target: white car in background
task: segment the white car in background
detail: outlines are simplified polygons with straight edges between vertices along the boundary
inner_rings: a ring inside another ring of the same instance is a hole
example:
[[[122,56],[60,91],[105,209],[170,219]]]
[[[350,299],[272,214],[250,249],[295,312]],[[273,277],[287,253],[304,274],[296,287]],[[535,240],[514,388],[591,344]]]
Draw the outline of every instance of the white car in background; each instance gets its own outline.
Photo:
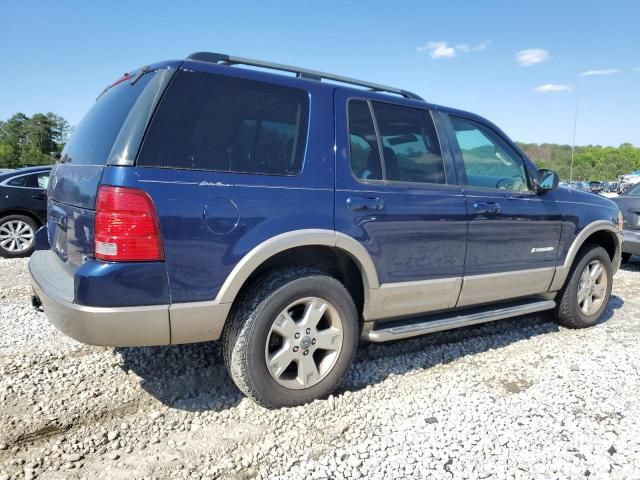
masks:
[[[640,183],[640,172],[637,171],[630,174],[622,175],[619,177],[618,186],[618,192],[619,194],[631,186]]]

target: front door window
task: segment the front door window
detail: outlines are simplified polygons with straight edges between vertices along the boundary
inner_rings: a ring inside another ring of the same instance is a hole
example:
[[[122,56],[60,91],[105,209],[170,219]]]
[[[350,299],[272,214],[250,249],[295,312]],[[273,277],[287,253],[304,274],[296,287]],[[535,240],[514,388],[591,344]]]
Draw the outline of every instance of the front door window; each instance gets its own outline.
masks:
[[[522,159],[510,146],[488,127],[467,119],[451,116],[451,120],[463,161],[467,179],[466,185],[477,187],[490,188],[519,192],[526,192],[530,190],[527,173]]]

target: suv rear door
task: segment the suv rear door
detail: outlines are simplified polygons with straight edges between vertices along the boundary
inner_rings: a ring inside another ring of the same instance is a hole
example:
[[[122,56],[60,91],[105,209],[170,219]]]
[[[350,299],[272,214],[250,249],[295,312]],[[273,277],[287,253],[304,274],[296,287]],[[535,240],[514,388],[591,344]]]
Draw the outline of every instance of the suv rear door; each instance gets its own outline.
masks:
[[[464,279],[458,307],[536,294],[547,291],[553,278],[561,229],[561,217],[552,194],[545,193],[538,195],[533,189],[532,172],[525,159],[498,130],[476,118],[471,118],[461,115],[444,116],[450,136],[459,181],[463,189],[469,215],[468,242],[464,270]]]
[[[381,287],[365,315],[369,319],[405,315],[454,307],[458,297],[463,269],[466,244],[466,206],[460,187],[456,183],[455,172],[447,149],[442,149],[434,117],[425,103],[401,99],[392,99],[387,95],[337,88],[334,96],[336,116],[336,189],[335,218],[336,230],[358,240],[367,250],[374,262]]]

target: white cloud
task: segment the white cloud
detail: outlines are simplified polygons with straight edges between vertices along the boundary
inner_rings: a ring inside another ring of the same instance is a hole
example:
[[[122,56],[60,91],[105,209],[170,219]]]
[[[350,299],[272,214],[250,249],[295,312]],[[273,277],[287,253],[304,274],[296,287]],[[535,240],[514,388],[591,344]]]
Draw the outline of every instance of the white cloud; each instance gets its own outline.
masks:
[[[551,58],[549,53],[547,50],[534,48],[536,49],[528,49],[520,51],[515,56],[518,63],[522,66],[530,66],[547,61]]]
[[[566,92],[571,90],[571,87],[567,85],[553,84],[549,83],[545,84],[539,86],[534,89],[537,92],[541,93],[545,93]]]
[[[485,49],[490,45],[491,41],[487,40],[484,41],[476,45],[471,47],[471,51],[480,51]]]
[[[491,42],[489,41],[484,41],[478,44],[473,45],[469,44],[459,44],[454,46],[449,44],[448,42],[440,41],[437,42],[431,41],[424,45],[416,48],[417,52],[429,52],[429,55],[433,58],[452,58],[456,57],[458,53],[467,53],[474,52],[486,49]]]
[[[598,70],[590,70],[580,73],[580,76],[598,76],[613,75],[619,73],[619,69],[602,69]]]
[[[454,47],[449,46],[447,42],[435,42],[431,41],[426,44],[417,48],[417,51],[420,52],[428,51],[430,56],[433,58],[452,58],[456,56],[456,52]]]

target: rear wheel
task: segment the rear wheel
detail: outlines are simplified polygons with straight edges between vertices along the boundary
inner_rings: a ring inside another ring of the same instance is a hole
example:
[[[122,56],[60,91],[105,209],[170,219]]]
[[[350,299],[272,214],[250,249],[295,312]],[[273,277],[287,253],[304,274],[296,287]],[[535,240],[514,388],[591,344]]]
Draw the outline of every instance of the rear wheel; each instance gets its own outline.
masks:
[[[621,263],[625,263],[629,262],[630,259],[632,255],[629,253],[622,253],[621,258]]]
[[[336,387],[351,363],[357,346],[359,331],[358,316],[350,295],[341,283],[319,271],[305,268],[290,268],[269,272],[247,291],[234,309],[223,334],[223,345],[225,362],[234,381],[241,391],[263,406],[276,407],[300,405],[327,395]]]
[[[0,256],[11,258],[26,256],[30,255],[34,251],[35,237],[35,233],[37,229],[37,225],[31,218],[21,215],[11,215],[0,219]]]
[[[597,245],[588,245],[582,249],[574,263],[569,277],[558,297],[558,306],[556,310],[558,322],[562,325],[569,328],[583,328],[595,325],[600,319],[605,310],[610,298],[612,286],[612,267],[610,257],[605,249]]]

